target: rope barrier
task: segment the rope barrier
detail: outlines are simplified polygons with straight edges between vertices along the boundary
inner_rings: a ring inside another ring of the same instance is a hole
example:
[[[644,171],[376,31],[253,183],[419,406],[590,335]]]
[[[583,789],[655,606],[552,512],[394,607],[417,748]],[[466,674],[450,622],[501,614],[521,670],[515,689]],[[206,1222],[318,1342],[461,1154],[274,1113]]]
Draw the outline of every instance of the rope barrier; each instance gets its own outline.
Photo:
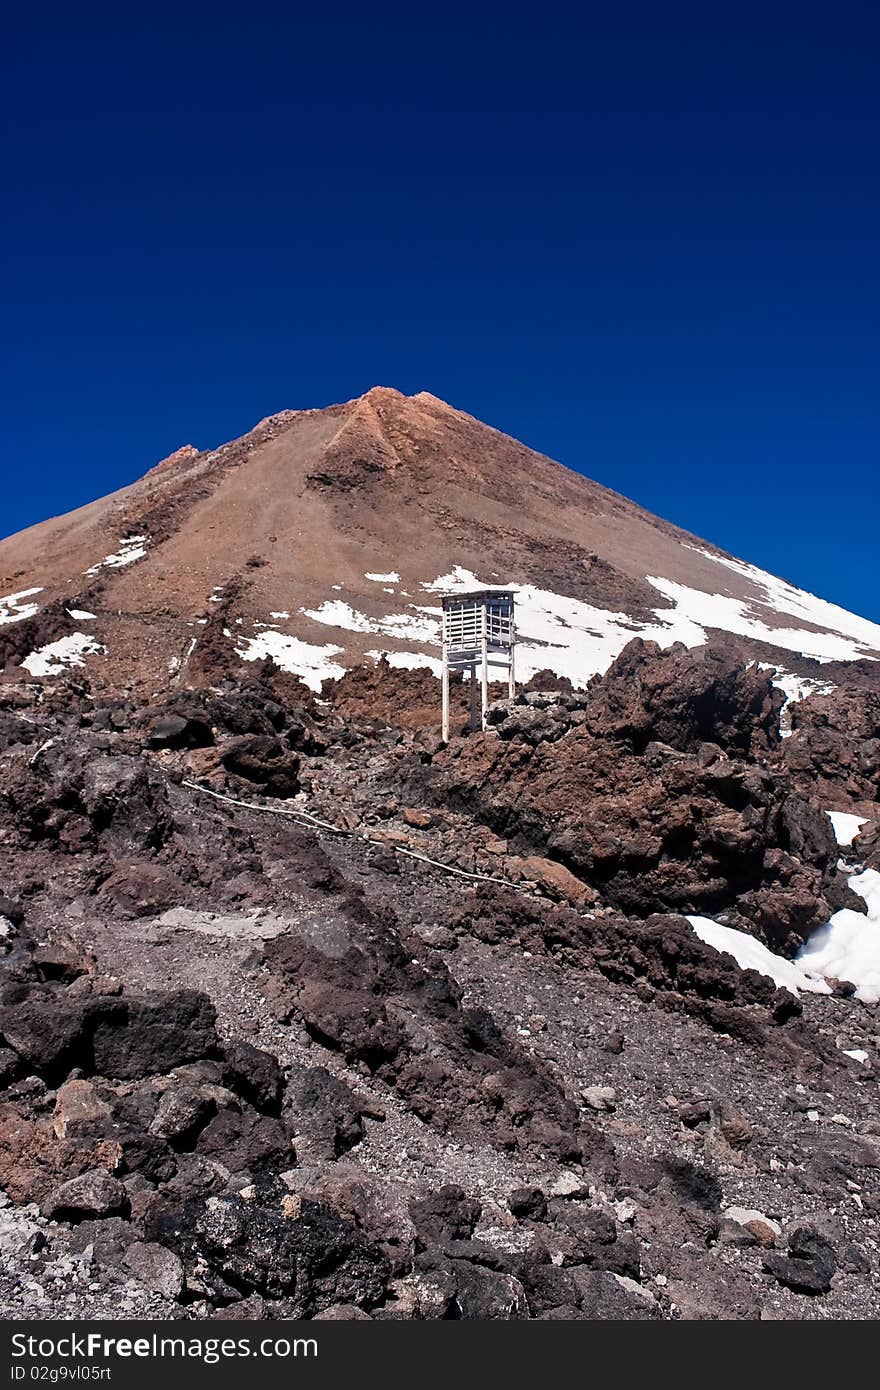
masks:
[[[378,847],[392,850],[396,853],[440,869],[445,872],[472,881],[485,882],[513,888],[519,891],[534,892],[532,883],[518,882],[505,878],[465,871],[385,840],[374,838],[358,831],[340,827],[304,811],[287,808],[265,806],[235,798],[208,788],[188,779],[182,779],[181,785],[225,803],[251,811],[260,812],[299,820],[341,836],[354,838]]]

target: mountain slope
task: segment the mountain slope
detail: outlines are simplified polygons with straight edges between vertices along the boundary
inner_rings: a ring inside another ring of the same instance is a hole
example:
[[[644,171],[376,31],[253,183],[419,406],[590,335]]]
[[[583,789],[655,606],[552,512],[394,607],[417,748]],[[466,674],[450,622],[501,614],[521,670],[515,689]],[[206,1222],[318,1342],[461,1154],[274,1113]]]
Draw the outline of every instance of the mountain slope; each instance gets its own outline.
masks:
[[[607,666],[633,636],[697,646],[710,636],[781,669],[790,694],[844,679],[871,683],[880,649],[880,627],[802,592],[722,552],[424,392],[410,398],[385,387],[343,405],[271,416],[242,438],[211,452],[181,448],[130,487],[0,542],[0,659],[9,675],[43,677],[83,664],[97,683],[162,685],[196,677],[207,655],[212,666],[269,656],[313,685],[386,651],[393,665],[437,664],[440,590],[496,584],[517,586],[518,673],[523,679],[546,667],[580,685]]]

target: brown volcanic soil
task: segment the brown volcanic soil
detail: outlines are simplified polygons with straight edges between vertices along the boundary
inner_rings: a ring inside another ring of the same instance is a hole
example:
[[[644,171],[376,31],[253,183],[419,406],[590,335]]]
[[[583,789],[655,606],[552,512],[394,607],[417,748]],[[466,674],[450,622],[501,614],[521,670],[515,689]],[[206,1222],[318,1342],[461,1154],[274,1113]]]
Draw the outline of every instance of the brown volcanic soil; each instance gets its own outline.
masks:
[[[222,615],[248,634],[273,611],[289,611],[283,630],[313,643],[337,642],[345,647],[342,664],[357,664],[377,643],[376,634],[330,630],[299,613],[336,596],[374,620],[388,611],[388,601],[364,573],[400,572],[400,591],[418,595],[419,585],[459,565],[506,582],[529,583],[643,619],[666,601],[643,577],[649,573],[742,599],[758,597],[753,583],[692,549],[696,538],[424,392],[409,398],[392,389],[376,388],[357,400],[320,410],[280,412],[231,444],[204,454],[186,445],[128,488],[0,542],[0,594],[41,586],[41,613],[33,620],[1,629],[0,659],[10,663],[76,626],[64,609],[77,606],[99,615],[88,631],[108,648],[108,656],[90,661],[93,679],[114,686],[145,682],[151,689],[166,685],[170,659],[184,656],[193,637],[203,639],[198,621],[218,611],[209,598],[218,585],[229,600]],[[133,564],[85,575],[128,535],[149,535],[148,554]],[[774,660],[774,649],[733,638],[739,650]],[[812,675],[816,664],[784,653],[785,668]],[[392,650],[406,643],[380,638],[378,644]]]

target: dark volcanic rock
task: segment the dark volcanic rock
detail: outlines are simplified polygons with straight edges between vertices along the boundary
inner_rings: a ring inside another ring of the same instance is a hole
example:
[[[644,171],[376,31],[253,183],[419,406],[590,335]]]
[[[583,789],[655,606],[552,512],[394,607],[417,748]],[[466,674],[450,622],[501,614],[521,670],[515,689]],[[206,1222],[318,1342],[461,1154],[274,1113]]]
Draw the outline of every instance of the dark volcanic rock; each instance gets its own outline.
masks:
[[[449,1184],[423,1198],[414,1200],[410,1203],[409,1210],[419,1236],[425,1241],[435,1242],[465,1240],[471,1236],[481,1213],[480,1203],[468,1198],[461,1187]]]
[[[709,650],[656,654],[647,644],[633,643],[585,697],[551,696],[552,707],[515,706],[500,724],[500,734],[454,743],[427,767],[411,768],[411,792],[438,803],[449,801],[485,823],[520,853],[556,861],[621,913],[642,918],[658,912],[712,915],[725,911],[730,924],[759,936],[775,949],[790,954],[832,913],[826,890],[838,882],[836,847],[827,817],[783,775],[754,760],[753,745],[766,753],[773,745],[779,707],[767,679]]]
[[[486,1010],[462,1008],[460,993],[442,962],[414,936],[404,945],[389,917],[382,921],[355,902],[349,902],[346,947],[325,953],[312,941],[291,933],[267,943],[266,958],[274,975],[269,988],[281,1017],[298,1014],[318,1041],[342,1052],[349,1061],[360,1061],[396,1090],[423,1121],[443,1131],[467,1120],[484,1126],[495,1142],[508,1149],[537,1146],[562,1158],[581,1156],[585,1148],[601,1148],[596,1135],[580,1121],[576,1109],[544,1067],[505,1035]],[[415,1026],[406,1026],[404,1009],[413,1015]],[[396,1004],[390,1012],[386,1000]]]
[[[837,1268],[837,1262],[832,1244],[813,1225],[806,1223],[793,1228],[788,1237],[789,1252],[788,1256],[772,1253],[764,1256],[764,1267],[782,1283],[798,1292],[814,1294],[826,1293]]]
[[[362,1140],[364,1132],[360,1109],[350,1088],[322,1067],[294,1067],[285,1092],[283,1117],[286,1128],[294,1141],[301,1162],[338,1158]]]
[[[63,1076],[87,1056],[90,1046],[86,1006],[78,1002],[66,1000],[61,991],[52,992],[35,990],[19,1002],[0,1007],[0,1029],[6,1042],[33,1070],[49,1079]]]
[[[543,1221],[547,1214],[547,1202],[544,1194],[540,1188],[532,1186],[515,1189],[508,1195],[508,1205],[511,1213],[519,1219],[528,1219],[538,1221]]]
[[[804,1293],[824,1293],[827,1316],[874,1314],[877,1124],[869,1104],[878,1053],[871,1009],[837,993],[798,999],[701,942],[680,914],[699,910],[789,949],[830,906],[851,905],[824,805],[868,813],[870,723],[834,724],[833,737],[859,741],[833,801],[815,788],[832,777],[830,742],[823,763],[798,753],[777,742],[778,701],[765,677],[718,654],[632,648],[586,692],[547,678],[492,708],[489,730],[439,746],[435,678],[385,669],[344,678],[325,704],[268,666],[228,676],[221,623],[208,690],[175,686],[145,708],[138,693],[61,685],[0,696],[0,839],[4,847],[0,987],[0,1184],[10,1197],[3,1228],[19,1245],[0,1273],[1,1308],[31,1313],[28,1290],[39,1280],[64,1313],[292,1318],[607,1319],[810,1316]],[[332,836],[267,811],[295,786],[306,808],[343,831]],[[397,852],[515,882],[471,882]],[[205,797],[192,782],[252,802],[262,813]],[[414,734],[389,723],[412,693]],[[758,1221],[733,1220],[737,1201],[771,1214]],[[854,861],[875,843],[877,818],[852,849]],[[804,1212],[830,1212],[804,1231],[787,1227]],[[148,987],[174,978],[198,988],[167,993]],[[53,1220],[20,1210],[33,1201]]]
[[[776,746],[779,741],[779,714],[784,701],[783,693],[771,685],[771,673],[759,671],[755,666],[746,667],[734,657],[712,645],[688,649],[679,644],[662,651],[655,643],[636,639],[628,645],[604,675],[594,678],[588,691],[587,726],[594,735],[627,741],[636,752],[644,752],[650,742],[660,742],[684,752],[697,752],[702,744],[714,744],[730,753],[753,754]]]
[[[206,996],[192,990],[182,990],[152,997],[100,1000],[91,1007],[92,1047],[95,1068],[102,1074],[126,1078],[144,1077],[157,1072],[167,1072],[177,1065],[214,1053],[218,1047],[215,1026],[215,1010]]]
[[[309,1316],[333,1304],[346,1303],[369,1307],[382,1298],[390,1270],[384,1254],[328,1206],[285,1192],[282,1186],[269,1184],[251,1201],[230,1195],[179,1204],[161,1196],[151,1205],[144,1222],[147,1240],[172,1246],[184,1259],[191,1288],[203,1288],[222,1303],[255,1292],[271,1298],[285,1298],[292,1317]]]
[[[286,749],[276,737],[264,735],[244,735],[227,741],[220,749],[221,760],[227,771],[247,782],[260,786],[267,795],[285,798],[293,797],[299,789],[299,775],[300,760],[298,755]]]
[[[170,748],[174,749],[204,747],[210,746],[214,742],[212,729],[205,719],[198,714],[185,714],[173,713],[159,717],[150,725],[147,737],[147,746],[152,749]]]
[[[791,715],[792,733],[782,746],[782,764],[793,780],[819,798],[821,804],[839,809],[864,803],[880,803],[880,693],[874,691],[837,689],[832,695],[816,695],[793,705]]]
[[[233,1039],[223,1044],[224,1067],[223,1074],[225,1083],[261,1110],[275,1113],[279,1105],[283,1087],[283,1072],[276,1058],[264,1051],[241,1039]]]
[[[230,1172],[258,1171],[268,1166],[285,1167],[292,1159],[290,1142],[280,1122],[273,1117],[262,1115],[247,1103],[221,1108],[200,1133],[196,1145],[197,1152],[222,1163]]]

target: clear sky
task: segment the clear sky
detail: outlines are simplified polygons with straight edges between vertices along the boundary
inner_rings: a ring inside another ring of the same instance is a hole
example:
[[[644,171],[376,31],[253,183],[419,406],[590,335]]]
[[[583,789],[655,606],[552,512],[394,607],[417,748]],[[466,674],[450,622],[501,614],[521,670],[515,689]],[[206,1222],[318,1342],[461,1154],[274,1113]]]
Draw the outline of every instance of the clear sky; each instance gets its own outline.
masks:
[[[2,307],[0,536],[125,484],[182,443],[214,447],[278,409],[321,406],[381,384],[433,392],[709,539],[824,596],[878,620],[880,205],[880,12],[875,4],[585,4],[301,5],[296,3],[50,4],[10,9],[3,32]]]

